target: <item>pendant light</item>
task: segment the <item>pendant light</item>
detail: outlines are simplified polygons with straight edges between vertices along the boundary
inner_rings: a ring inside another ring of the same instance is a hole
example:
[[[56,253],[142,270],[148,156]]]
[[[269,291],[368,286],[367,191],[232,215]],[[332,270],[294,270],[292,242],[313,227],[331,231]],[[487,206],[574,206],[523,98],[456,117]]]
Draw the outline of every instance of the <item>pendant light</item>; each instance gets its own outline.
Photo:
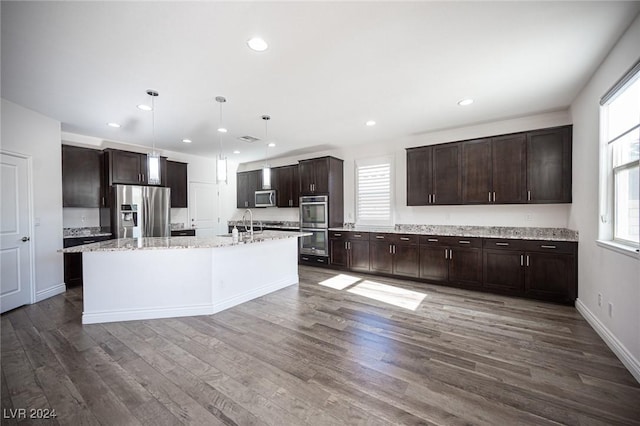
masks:
[[[147,90],[146,93],[150,96],[151,100],[152,126],[152,152],[147,155],[148,173],[147,183],[151,185],[158,185],[161,183],[160,174],[160,155],[156,152],[155,145],[155,98],[159,96],[158,92],[154,90]]]
[[[222,118],[222,105],[226,102],[226,98],[222,96],[216,96],[215,99],[219,104],[219,125],[218,129],[219,145],[219,154],[216,162],[217,178],[217,183],[227,183],[227,158],[223,156],[222,145],[222,133],[226,133],[227,129],[223,127]]]
[[[264,115],[261,117],[265,123],[265,139],[266,143],[265,148],[265,161],[264,166],[262,169],[262,189],[271,189],[271,171],[269,167],[267,162],[268,154],[268,133],[267,124],[271,117],[268,115]]]

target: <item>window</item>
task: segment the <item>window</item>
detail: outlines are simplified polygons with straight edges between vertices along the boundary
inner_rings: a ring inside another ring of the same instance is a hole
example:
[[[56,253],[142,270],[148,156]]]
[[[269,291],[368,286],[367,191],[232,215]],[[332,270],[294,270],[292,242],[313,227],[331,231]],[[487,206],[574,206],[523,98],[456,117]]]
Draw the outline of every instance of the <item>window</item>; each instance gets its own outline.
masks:
[[[640,144],[640,62],[601,99],[601,116],[604,165],[603,169],[603,203],[601,207],[601,221],[605,229],[600,233],[607,239],[617,243],[638,248],[639,243],[640,225],[640,173]]]
[[[357,160],[355,169],[356,173],[356,224],[363,226],[393,226],[393,202],[392,179],[393,173],[392,158],[388,157],[371,159]]]

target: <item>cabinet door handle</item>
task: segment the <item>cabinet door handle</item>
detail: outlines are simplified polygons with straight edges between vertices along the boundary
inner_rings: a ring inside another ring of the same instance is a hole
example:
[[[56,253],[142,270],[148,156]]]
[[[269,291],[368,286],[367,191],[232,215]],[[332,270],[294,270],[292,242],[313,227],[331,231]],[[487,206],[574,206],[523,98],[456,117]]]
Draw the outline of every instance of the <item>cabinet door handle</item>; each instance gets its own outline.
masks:
[[[411,239],[407,237],[400,237],[400,240],[404,241],[408,241]]]
[[[509,246],[509,243],[499,242],[494,243],[498,246]]]
[[[95,240],[85,240],[83,243],[85,244],[94,243],[97,241]]]
[[[491,202],[492,195],[491,192],[488,192],[488,201]]]
[[[316,261],[320,263],[324,263],[324,260],[322,259],[316,259]]]
[[[434,193],[432,197],[433,202],[435,205],[436,201],[436,194]]]
[[[459,240],[459,243],[462,244],[470,244],[470,241],[464,240]]]
[[[396,247],[394,243],[393,248],[393,253],[395,256],[396,252]]]
[[[348,247],[350,251],[352,248],[351,242],[348,242]]]
[[[361,236],[361,234],[354,234],[353,237],[356,238],[360,238]]]
[[[445,249],[444,250],[445,259],[448,259],[448,251],[449,250]]]
[[[438,239],[434,238],[430,238],[426,241],[431,242],[438,242]]]
[[[389,248],[389,253],[392,254],[393,252],[393,247],[390,243]]]
[[[529,255],[526,255],[526,266],[529,267],[530,263],[530,259]]]
[[[520,258],[520,262],[521,266],[524,266],[524,255],[521,255]]]
[[[529,189],[527,192],[527,200],[530,201],[531,201],[531,192]]]
[[[307,257],[302,257],[302,260],[307,261],[310,259]]]
[[[556,246],[554,245],[542,245],[539,247],[546,249],[556,249]]]
[[[493,195],[493,202],[497,201],[496,200],[496,198],[495,194],[496,194],[494,190]]]
[[[380,235],[376,236],[376,239],[383,239],[386,237],[382,236],[378,236]]]
[[[340,233],[334,233],[334,237],[339,237],[343,235]]]
[[[345,241],[344,246],[345,246],[345,250],[348,250],[348,243],[349,242]]]
[[[452,260],[452,250],[449,250],[449,259]]]
[[[428,194],[428,204],[431,204],[432,200],[431,202],[431,196],[432,198],[431,194]]]

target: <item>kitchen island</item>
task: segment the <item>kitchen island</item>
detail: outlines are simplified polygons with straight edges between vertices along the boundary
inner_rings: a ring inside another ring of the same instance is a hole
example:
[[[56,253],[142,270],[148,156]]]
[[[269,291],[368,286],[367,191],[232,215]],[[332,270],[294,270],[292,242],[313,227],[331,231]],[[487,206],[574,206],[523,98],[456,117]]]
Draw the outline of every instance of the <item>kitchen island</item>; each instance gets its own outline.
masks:
[[[60,250],[65,253],[83,253],[83,324],[212,314],[294,284],[298,282],[297,256],[298,238],[307,234],[299,232],[265,231],[234,244],[230,236],[203,237],[131,238],[110,240]]]

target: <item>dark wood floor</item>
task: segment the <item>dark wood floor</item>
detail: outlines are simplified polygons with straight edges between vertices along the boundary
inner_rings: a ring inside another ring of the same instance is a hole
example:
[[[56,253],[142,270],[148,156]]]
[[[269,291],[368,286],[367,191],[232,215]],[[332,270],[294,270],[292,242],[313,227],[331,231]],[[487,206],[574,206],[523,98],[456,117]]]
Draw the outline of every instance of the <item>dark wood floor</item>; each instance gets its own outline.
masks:
[[[318,284],[340,273],[301,266],[299,284],[212,316],[114,323],[81,326],[82,297],[80,288],[1,316],[2,424],[15,424],[10,409],[56,409],[57,418],[51,424],[147,424],[250,425],[436,424],[445,425],[468,424],[505,425],[528,424],[640,424],[640,386],[574,308],[396,280],[347,274],[360,280],[341,290]],[[405,304],[425,295],[416,311],[388,303]],[[350,278],[340,277],[329,281],[330,286],[339,283]],[[417,293],[400,294],[403,288]]]

